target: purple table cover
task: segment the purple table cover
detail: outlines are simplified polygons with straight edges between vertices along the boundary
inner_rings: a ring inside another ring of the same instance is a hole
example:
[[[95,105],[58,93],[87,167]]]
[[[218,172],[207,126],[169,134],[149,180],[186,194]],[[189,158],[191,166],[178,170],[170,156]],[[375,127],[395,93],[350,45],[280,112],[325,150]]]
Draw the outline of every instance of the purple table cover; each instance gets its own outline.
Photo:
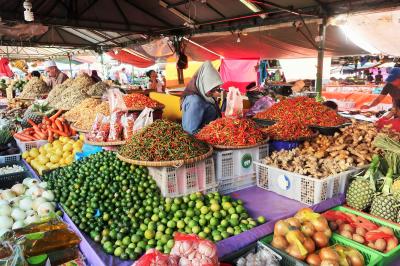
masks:
[[[267,219],[266,223],[235,236],[222,240],[217,243],[218,255],[221,258],[241,249],[253,243],[267,235],[273,233],[274,224],[278,220],[287,218],[293,216],[299,209],[308,206],[297,201],[289,199],[272,192],[254,186],[230,194],[233,198],[242,200],[251,217],[256,218],[259,216],[263,216]],[[101,245],[93,241],[77,227],[65,212],[63,218],[70,228],[78,234],[82,240],[79,246],[83,254],[91,266],[112,266],[116,265],[125,266],[133,265],[133,261],[125,260],[120,260],[118,257],[106,254],[102,249]],[[322,202],[310,207],[316,212],[322,212],[344,203],[345,201],[344,195],[339,196]],[[24,161],[27,167],[35,178],[39,178],[34,170]],[[400,266],[400,258],[395,261],[388,266]]]

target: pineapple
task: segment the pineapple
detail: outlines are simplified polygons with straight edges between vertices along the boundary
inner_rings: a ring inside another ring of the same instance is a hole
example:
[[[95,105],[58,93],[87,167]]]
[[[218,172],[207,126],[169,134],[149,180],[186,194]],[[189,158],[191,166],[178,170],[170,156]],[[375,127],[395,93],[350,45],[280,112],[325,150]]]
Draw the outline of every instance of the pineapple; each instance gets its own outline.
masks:
[[[400,178],[399,178],[397,179],[393,182],[392,188],[392,192],[393,194],[400,203]]]
[[[370,166],[363,176],[357,176],[350,184],[346,194],[346,201],[349,206],[358,210],[364,210],[370,207],[373,200],[374,194],[376,193],[375,182],[376,178],[378,174],[379,162],[379,156],[374,156]]]
[[[399,212],[400,210],[400,206],[396,198],[391,192],[393,181],[392,177],[393,177],[393,160],[392,154],[386,157],[388,162],[389,168],[385,177],[383,189],[381,194],[377,195],[374,199],[371,206],[370,214],[395,222],[397,221]]]
[[[22,119],[21,125],[24,127],[29,127],[28,119],[31,119],[34,123],[38,124],[42,122],[44,116],[48,116],[52,114],[54,111],[54,109],[50,108],[48,103],[44,102],[36,102],[38,103],[34,103],[30,106],[28,108],[25,112]]]

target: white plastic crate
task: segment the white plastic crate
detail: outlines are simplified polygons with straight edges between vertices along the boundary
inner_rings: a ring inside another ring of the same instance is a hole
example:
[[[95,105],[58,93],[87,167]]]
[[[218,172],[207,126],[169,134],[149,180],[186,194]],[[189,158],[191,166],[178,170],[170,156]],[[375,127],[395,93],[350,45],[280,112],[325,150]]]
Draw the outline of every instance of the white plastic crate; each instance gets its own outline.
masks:
[[[232,178],[252,174],[254,174],[253,162],[259,160],[268,156],[269,150],[269,144],[265,144],[258,147],[246,149],[214,151],[214,157],[216,168],[216,176],[218,180],[224,180],[228,178]]]
[[[38,148],[48,143],[48,141],[46,140],[28,141],[21,141],[15,138],[17,145],[22,153],[26,151],[28,151],[33,148]]]
[[[256,178],[255,174],[248,174],[250,175],[246,175],[227,179],[223,180],[219,180],[218,189],[218,191],[222,194],[227,194],[256,185]]]
[[[187,164],[177,168],[173,167],[148,167],[150,175],[154,178],[164,197],[176,197],[185,195],[196,192],[213,192],[210,190],[216,187],[214,164],[212,157],[196,163]]]
[[[20,161],[21,159],[21,153],[17,153],[19,154],[8,155],[0,156],[0,164],[6,163],[10,163]]]
[[[281,195],[301,202],[308,205],[312,205],[333,197],[345,192],[350,177],[361,170],[357,168],[343,172],[339,174],[330,176],[322,179],[319,179],[298,174],[267,165],[261,162],[254,162],[256,170],[257,186],[264,189],[274,192]]]

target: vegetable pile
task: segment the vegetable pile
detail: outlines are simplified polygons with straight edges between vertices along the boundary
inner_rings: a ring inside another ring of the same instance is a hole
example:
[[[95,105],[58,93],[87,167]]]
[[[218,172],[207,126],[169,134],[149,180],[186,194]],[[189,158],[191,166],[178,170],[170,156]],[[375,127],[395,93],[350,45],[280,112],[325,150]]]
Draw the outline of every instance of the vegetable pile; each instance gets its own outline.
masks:
[[[254,145],[260,142],[264,139],[263,133],[258,129],[256,123],[249,119],[220,118],[210,123],[201,129],[196,136],[197,139],[204,141],[212,145],[237,146],[241,146]]]
[[[49,214],[55,210],[54,196],[53,192],[47,189],[47,183],[38,181],[38,180],[30,178],[25,178],[22,183],[15,184],[11,189],[2,190],[0,193],[0,236],[9,230],[21,228],[33,223],[38,223],[41,219],[49,216]]]
[[[106,82],[100,81],[90,86],[87,91],[88,95],[93,96],[103,96],[103,95],[110,87]]]
[[[163,161],[184,160],[200,156],[205,154],[209,151],[209,147],[207,144],[196,139],[192,136],[186,133],[178,123],[165,120],[156,120],[150,125],[135,133],[129,141],[119,149],[118,153],[124,157],[132,160],[151,161]]]
[[[124,101],[127,108],[129,109],[133,109],[142,110],[146,108],[144,107],[153,108],[159,108],[163,106],[162,104],[154,100],[153,100],[145,95],[138,93],[135,93],[131,94],[127,94],[123,96]]]
[[[207,195],[196,193],[187,196],[175,198],[162,198],[156,183],[148,173],[147,168],[128,164],[117,159],[114,152],[102,151],[73,163],[72,165],[57,169],[43,176],[48,183],[54,194],[57,201],[62,203],[63,207],[74,222],[96,242],[100,243],[106,252],[124,259],[135,259],[151,247],[169,254],[174,244],[173,235],[176,231],[196,234],[200,237],[218,241],[252,228],[258,224],[249,217],[241,201],[234,200],[229,196],[222,196],[217,193],[211,193]]]
[[[24,86],[22,93],[18,96],[21,98],[34,98],[39,96],[45,93],[49,92],[49,89],[45,82],[41,79],[36,77],[32,77]]]
[[[108,116],[110,115],[110,111],[109,104],[106,102],[102,102],[94,108],[91,109],[86,107],[81,107],[83,108],[78,107],[74,112],[69,115],[70,119],[75,121],[74,122],[74,126],[80,129],[85,130],[90,130],[98,115],[102,114],[103,115]],[[75,120],[73,117],[73,115],[77,115],[76,116]]]
[[[74,160],[76,153],[81,151],[83,146],[83,140],[78,140],[76,141],[72,139],[65,137],[61,136],[59,140],[56,140],[51,143],[48,143],[42,146],[38,149],[33,147],[30,151],[26,151],[22,154],[22,158],[26,160],[41,176],[44,171],[51,170],[71,164]]]
[[[14,173],[19,173],[25,171],[25,170],[22,166],[13,164],[15,165],[13,165],[0,167],[0,175],[4,175]]]
[[[37,124],[30,119],[27,121],[32,127],[24,129],[20,132],[14,134],[13,137],[21,141],[27,141],[46,140],[51,142],[55,139],[57,139],[62,136],[65,137],[75,136],[76,134],[75,130],[71,129],[69,123],[63,118],[59,118],[62,111],[60,109],[57,113],[50,117],[44,116],[41,124]]]
[[[270,156],[265,158],[264,161],[267,165],[271,165],[285,170],[317,178],[321,178],[340,173],[354,167],[364,166],[370,163],[372,159],[372,155],[377,153],[378,149],[371,144],[377,135],[377,131],[373,124],[356,122],[346,128],[342,128],[340,133],[337,133],[333,136],[326,136],[320,135],[314,140],[305,142],[299,147],[289,151],[284,150],[273,152]]]
[[[315,136],[315,133],[306,126],[305,126],[299,122],[298,122],[292,121],[294,122],[287,123],[279,122],[271,126],[262,129],[262,131],[269,135],[272,140],[279,140],[283,141],[298,140],[308,138]]]
[[[336,232],[345,237],[384,253],[386,253],[397,247],[398,243],[398,240],[395,235],[392,228],[383,226],[379,226],[365,218],[346,212],[330,210],[322,214],[329,222],[329,225],[332,231]]]
[[[305,97],[297,97],[295,98],[291,98],[285,99],[263,112],[258,113],[254,116],[257,117],[255,118],[272,120],[285,123],[289,123],[293,121],[299,122],[301,124],[307,126],[311,125],[328,127],[341,125],[348,120],[340,116],[333,110],[325,106],[311,98]]]

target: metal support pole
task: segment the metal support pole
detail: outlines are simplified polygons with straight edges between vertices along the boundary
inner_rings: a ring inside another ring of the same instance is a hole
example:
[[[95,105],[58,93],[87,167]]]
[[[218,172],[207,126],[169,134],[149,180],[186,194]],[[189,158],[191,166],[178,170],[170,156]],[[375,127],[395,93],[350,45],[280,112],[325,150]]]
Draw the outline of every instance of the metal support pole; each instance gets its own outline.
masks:
[[[73,78],[73,72],[72,67],[71,56],[69,53],[67,54],[69,62],[70,73],[70,77]]]
[[[319,34],[317,42],[318,44],[318,62],[317,69],[316,86],[317,98],[316,96],[317,101],[322,101],[322,86],[323,68],[324,54],[325,44],[326,26],[327,22],[327,18],[325,17],[324,17],[321,24],[319,26]]]
[[[178,83],[180,84],[184,84],[184,78],[183,69],[181,69],[177,68],[178,78]]]

